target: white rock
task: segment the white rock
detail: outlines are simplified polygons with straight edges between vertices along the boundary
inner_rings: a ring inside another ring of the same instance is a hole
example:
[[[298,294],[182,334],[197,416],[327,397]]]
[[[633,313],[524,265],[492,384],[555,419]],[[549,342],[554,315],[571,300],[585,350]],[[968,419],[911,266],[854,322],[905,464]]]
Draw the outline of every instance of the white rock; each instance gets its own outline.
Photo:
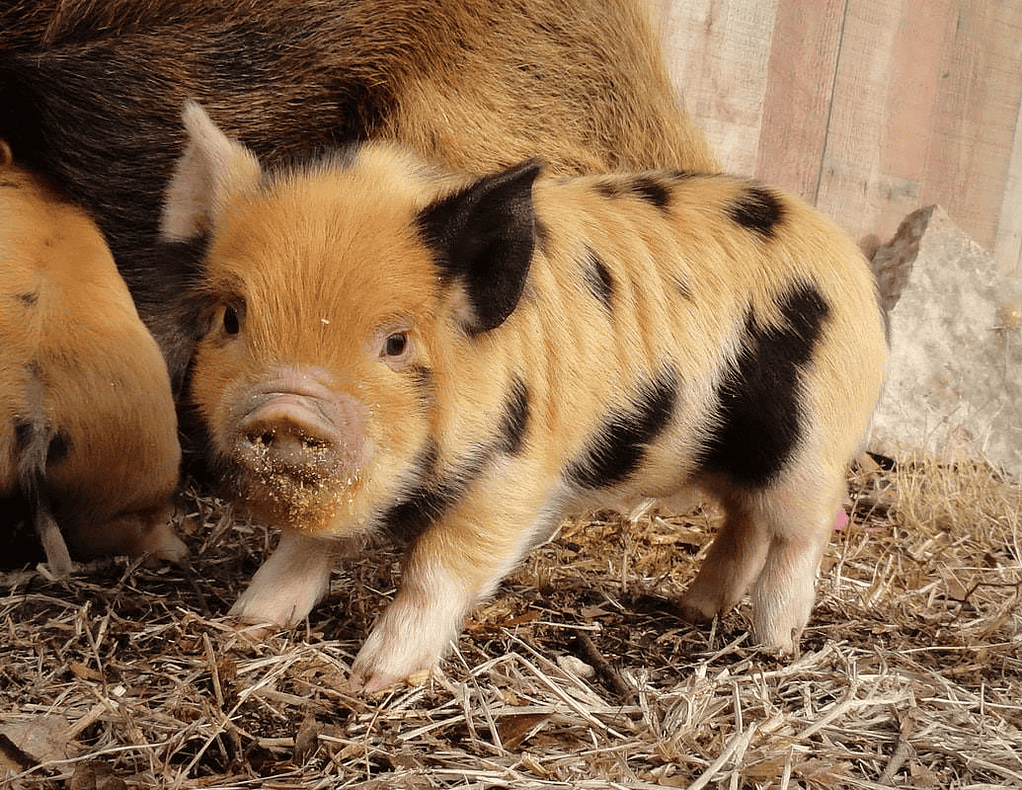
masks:
[[[590,679],[594,677],[596,673],[596,669],[575,656],[568,654],[563,654],[556,657],[556,664],[563,670],[583,679]]]
[[[980,457],[1014,477],[1022,475],[1022,330],[1019,312],[1022,305],[1022,281],[999,274],[993,257],[963,234],[939,205],[915,211],[903,222],[893,240],[879,249],[872,261],[889,319],[891,352],[889,377],[874,425],[871,449],[895,456],[917,451],[954,461]]]

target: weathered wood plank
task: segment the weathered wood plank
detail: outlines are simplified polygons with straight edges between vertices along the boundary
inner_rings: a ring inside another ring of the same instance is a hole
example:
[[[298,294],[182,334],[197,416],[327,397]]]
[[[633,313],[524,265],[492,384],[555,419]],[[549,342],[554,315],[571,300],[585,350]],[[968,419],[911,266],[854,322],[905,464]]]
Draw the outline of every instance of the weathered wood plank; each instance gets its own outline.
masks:
[[[942,76],[946,75],[935,107],[932,154],[927,166],[928,176],[921,196],[923,201],[943,204],[952,218],[978,243],[992,250],[997,238],[1018,120],[1019,103],[1022,98],[1022,2],[993,3],[965,0],[957,4],[958,12],[943,52]]]
[[[1022,0],[993,3],[979,0],[775,0],[771,2],[706,0],[650,0],[661,23],[672,77],[683,92],[690,115],[705,130],[725,169],[775,182],[805,197],[859,238],[871,234],[887,239],[905,215],[921,205],[940,203],[967,234],[992,251],[1006,271],[1022,265]]]
[[[795,192],[811,203],[815,203],[818,193],[846,5],[847,0],[785,0],[779,4],[771,42],[762,120],[755,171],[757,177]]]
[[[929,0],[925,3],[905,2],[901,4],[891,52],[890,77],[884,109],[884,122],[882,128],[881,166],[884,171],[901,180],[921,185],[927,177],[927,161],[935,107],[943,80],[941,70],[953,8],[952,0]]]
[[[885,170],[883,152],[887,127],[889,99],[898,56],[900,19],[903,11],[901,2],[886,0],[848,0],[834,86],[833,100],[816,205],[857,238],[872,234],[885,238],[892,234],[903,217],[918,206],[919,182]]]
[[[1022,104],[1017,115],[1015,134],[1007,179],[1001,208],[994,254],[1002,273],[1013,273],[1022,278]]]
[[[745,175],[753,175],[755,170],[773,22],[778,0],[696,0],[692,2],[672,2],[665,9],[665,47],[673,81],[684,95],[686,108],[704,131],[725,170]]]

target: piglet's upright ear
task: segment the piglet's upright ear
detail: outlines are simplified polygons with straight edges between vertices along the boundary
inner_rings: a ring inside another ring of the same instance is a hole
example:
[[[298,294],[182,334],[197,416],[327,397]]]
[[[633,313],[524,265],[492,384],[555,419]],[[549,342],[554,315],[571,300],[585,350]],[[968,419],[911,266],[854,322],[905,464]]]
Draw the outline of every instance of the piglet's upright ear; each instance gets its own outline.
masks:
[[[227,204],[234,195],[252,188],[261,180],[261,169],[256,157],[240,143],[227,137],[214,123],[200,105],[189,100],[185,105],[182,118],[187,134],[187,143],[166,190],[161,220],[161,235],[165,240],[182,241],[194,238],[212,230],[220,219]]]
[[[529,161],[501,173],[482,178],[466,188],[430,206],[420,215],[419,224],[427,243],[435,250],[440,268],[465,295],[465,304],[460,317],[465,328],[471,335],[498,327],[514,310],[522,294],[532,258],[535,242],[535,217],[532,196],[533,183],[541,168],[537,161]]]

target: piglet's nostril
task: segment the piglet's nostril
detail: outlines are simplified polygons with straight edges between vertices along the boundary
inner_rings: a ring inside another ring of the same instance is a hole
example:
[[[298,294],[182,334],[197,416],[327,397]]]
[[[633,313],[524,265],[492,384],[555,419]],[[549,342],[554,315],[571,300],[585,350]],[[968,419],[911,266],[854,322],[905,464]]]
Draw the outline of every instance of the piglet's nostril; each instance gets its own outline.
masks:
[[[312,451],[329,448],[330,441],[307,430],[294,426],[281,426],[272,428],[256,428],[246,432],[245,439],[254,446],[265,448],[269,450],[288,452],[298,450],[308,450]]]
[[[259,433],[250,433],[247,437],[250,442],[255,445],[268,447],[273,444],[276,434],[272,430]]]
[[[305,490],[317,490],[329,480],[349,480],[357,477],[363,462],[359,455],[365,430],[357,403],[331,392],[323,393],[331,398],[296,392],[274,390],[252,400],[249,410],[238,421],[230,453],[237,472],[259,481],[267,497],[296,485]]]
[[[271,473],[310,479],[328,475],[337,461],[336,445],[327,434],[327,429],[295,419],[277,417],[269,421],[253,420],[243,431],[237,446],[239,460],[260,474]]]

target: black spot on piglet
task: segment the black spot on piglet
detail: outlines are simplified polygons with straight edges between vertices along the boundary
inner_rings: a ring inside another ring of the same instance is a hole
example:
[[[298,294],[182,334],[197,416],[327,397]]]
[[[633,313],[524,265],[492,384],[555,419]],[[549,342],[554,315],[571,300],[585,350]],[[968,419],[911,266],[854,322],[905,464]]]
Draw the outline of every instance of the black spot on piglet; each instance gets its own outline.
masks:
[[[777,196],[765,187],[751,186],[726,209],[730,219],[739,225],[765,238],[771,238],[775,235],[777,226],[783,220],[784,208]]]
[[[671,188],[652,174],[645,174],[622,178],[609,178],[596,184],[596,188],[599,193],[608,198],[617,198],[625,196],[637,198],[661,210],[667,209],[671,200]]]
[[[613,412],[606,417],[580,458],[570,462],[566,468],[565,475],[570,482],[582,488],[597,489],[620,483],[637,471],[645,456],[647,446],[663,432],[671,420],[678,395],[677,374],[673,367],[665,366],[655,377],[640,386],[637,399],[627,411]]]
[[[804,368],[812,359],[830,308],[815,286],[805,282],[793,284],[780,298],[781,320],[777,326],[763,326],[751,309],[747,315],[741,352],[717,387],[718,405],[714,428],[705,443],[699,462],[705,470],[726,475],[738,483],[758,487],[766,485],[783,469],[804,433],[802,377]]]
[[[637,176],[631,184],[631,191],[641,199],[653,206],[660,209],[665,209],[669,206],[671,197],[671,190],[664,184],[652,176]]]
[[[528,424],[530,411],[530,402],[528,386],[520,378],[516,378],[512,384],[510,393],[504,407],[503,417],[498,432],[498,449],[512,455],[519,453],[522,448]]]
[[[381,518],[383,528],[399,543],[412,543],[433,523],[439,519],[463,496],[466,489],[479,474],[487,460],[480,455],[469,457],[459,468],[447,470],[439,469],[439,452],[435,444],[430,443],[424,448],[416,462],[420,475],[420,484],[405,493],[402,499],[392,504]]]
[[[591,292],[607,310],[611,310],[615,286],[613,277],[605,264],[596,253],[591,250],[587,250],[584,265],[584,276],[586,284]]]
[[[429,442],[420,453],[414,465],[419,480],[405,492],[401,498],[391,504],[380,516],[381,526],[396,540],[402,543],[411,543],[421,535],[429,526],[441,518],[464,497],[469,488],[480,478],[497,453],[516,454],[522,450],[529,422],[530,406],[529,390],[524,381],[516,377],[512,382],[496,435],[490,440],[473,448],[449,467],[442,467],[436,443]]]

